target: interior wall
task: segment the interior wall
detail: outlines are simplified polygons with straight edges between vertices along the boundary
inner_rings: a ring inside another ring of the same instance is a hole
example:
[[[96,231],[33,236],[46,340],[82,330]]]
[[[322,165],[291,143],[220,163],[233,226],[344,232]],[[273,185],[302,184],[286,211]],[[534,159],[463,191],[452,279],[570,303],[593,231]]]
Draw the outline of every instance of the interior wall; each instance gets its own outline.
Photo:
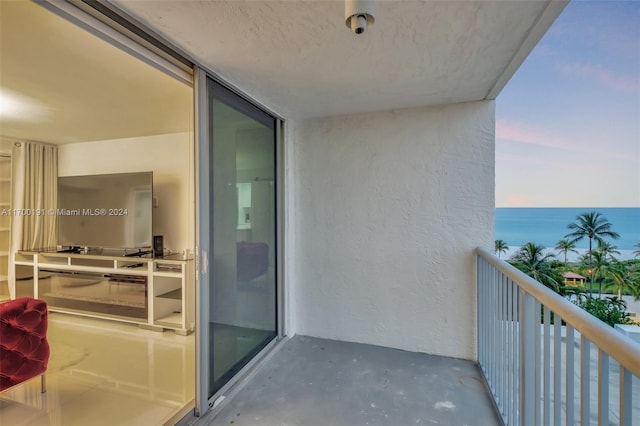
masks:
[[[10,139],[0,136],[0,153],[11,154],[14,141]]]
[[[2,210],[11,208],[11,171],[12,151],[13,141],[0,136],[0,300],[5,300],[10,298],[9,283],[12,267],[10,252],[11,220],[11,216]]]
[[[165,247],[175,252],[181,252],[186,249],[193,250],[195,245],[194,239],[195,227],[194,221],[193,154],[193,135],[188,132],[180,133],[59,145],[59,175],[64,176],[149,171],[153,171],[154,194],[159,206],[153,209],[153,235],[163,235]]]
[[[299,334],[371,344],[468,359],[476,359],[476,278],[474,248],[478,246],[493,247],[494,223],[494,101],[469,103],[309,120],[297,123],[293,132],[294,215],[289,231],[294,241],[295,252],[290,252],[295,290],[295,327]]]

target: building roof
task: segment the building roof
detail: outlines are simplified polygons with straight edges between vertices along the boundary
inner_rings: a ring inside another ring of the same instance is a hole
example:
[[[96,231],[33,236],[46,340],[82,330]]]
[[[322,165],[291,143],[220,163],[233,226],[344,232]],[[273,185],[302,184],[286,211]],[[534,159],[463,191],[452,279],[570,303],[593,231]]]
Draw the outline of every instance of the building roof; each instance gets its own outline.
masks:
[[[584,277],[576,273],[572,272],[565,272],[561,275],[566,279],[579,279],[586,280],[586,277]]]

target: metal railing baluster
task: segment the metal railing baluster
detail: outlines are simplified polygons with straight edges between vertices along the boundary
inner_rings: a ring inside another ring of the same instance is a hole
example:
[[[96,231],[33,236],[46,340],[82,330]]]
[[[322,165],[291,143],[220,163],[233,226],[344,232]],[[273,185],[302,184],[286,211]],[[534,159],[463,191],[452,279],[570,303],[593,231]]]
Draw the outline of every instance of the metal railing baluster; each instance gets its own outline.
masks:
[[[478,362],[481,368],[484,364],[484,320],[483,316],[484,308],[484,288],[483,267],[485,263],[484,259],[478,257],[476,266],[477,270],[477,310],[476,314],[478,323],[477,334],[477,340]]]
[[[561,391],[562,381],[561,375],[562,371],[561,365],[562,359],[562,345],[561,341],[562,327],[562,318],[556,313],[554,313],[554,365],[554,389],[553,393],[554,407],[554,426],[558,426],[561,425],[561,408],[562,406],[561,401],[562,389]]]
[[[542,315],[541,308],[541,304],[536,299],[531,296],[534,300],[534,311],[532,320],[534,323],[534,388],[533,386],[534,394],[534,416],[536,425],[542,425],[541,410],[541,395],[542,363],[541,356],[542,352],[541,347],[541,319]]]
[[[513,414],[514,418],[513,425],[516,425],[520,423],[520,402],[521,398],[520,387],[520,374],[517,373],[520,371],[520,319],[519,287],[515,284],[512,290],[512,301],[514,305],[513,320],[514,320],[513,329],[513,337],[514,343],[513,347],[514,355],[512,359],[514,365],[513,370],[514,389]]]
[[[581,425],[590,425],[590,347],[591,345],[588,339],[583,335],[581,335],[580,354],[580,403]]]
[[[535,321],[535,299],[520,288],[520,368],[520,424],[524,426],[536,424],[536,413],[535,406],[536,402],[535,389],[535,371],[536,367],[535,352],[536,345],[535,340],[536,333],[535,329],[538,325]]]
[[[550,324],[551,321],[550,316],[550,310],[545,306],[543,311],[544,333],[544,353],[542,362],[543,368],[544,387],[543,394],[543,425],[551,425],[551,411],[550,407],[551,401],[551,347]]]
[[[609,356],[603,350],[598,350],[598,405],[598,424],[603,425],[609,425],[609,379],[610,381],[609,372]]]
[[[490,270],[490,277],[488,283],[490,284],[490,288],[489,311],[489,319],[490,317],[489,328],[490,338],[489,345],[490,353],[489,351],[490,363],[491,387],[495,390],[495,372],[496,374],[495,363],[496,352],[495,349],[495,293],[496,289],[495,280],[495,271]]]
[[[503,274],[499,273],[498,305],[497,314],[499,318],[498,327],[498,337],[499,343],[497,349],[499,353],[498,355],[499,359],[498,366],[499,364],[498,373],[498,382],[499,394],[502,395],[501,407],[503,416],[506,404],[507,394],[504,386],[504,382],[506,375],[505,355],[504,328],[504,284],[505,278]]]
[[[632,376],[630,371],[620,366],[620,406],[620,426],[632,426],[633,422],[632,415]]]
[[[606,425],[619,410],[620,425],[632,425],[634,412],[632,381],[640,377],[640,346],[615,331],[561,296],[537,282],[480,247],[477,260],[477,352],[479,364],[504,423],[508,425],[575,425],[577,412],[581,425],[596,423]],[[619,407],[611,406],[610,383],[616,375],[611,373],[611,359],[620,365]],[[595,395],[591,388],[597,386],[597,417]],[[579,377],[579,395],[576,394],[576,377]],[[575,337],[579,331],[579,346]]]
[[[566,405],[566,425],[574,425],[574,401],[575,397],[574,388],[574,328],[568,325],[566,327],[566,372],[566,399],[565,397]]]
[[[507,358],[510,365],[510,371],[513,372],[513,358],[515,341],[513,336],[515,324],[515,321],[513,317],[513,282],[509,279],[507,279],[507,322],[508,326],[507,341]],[[514,405],[515,397],[514,374],[509,374],[508,379],[507,390],[509,397],[507,401],[507,415],[505,416],[509,424],[514,424]]]

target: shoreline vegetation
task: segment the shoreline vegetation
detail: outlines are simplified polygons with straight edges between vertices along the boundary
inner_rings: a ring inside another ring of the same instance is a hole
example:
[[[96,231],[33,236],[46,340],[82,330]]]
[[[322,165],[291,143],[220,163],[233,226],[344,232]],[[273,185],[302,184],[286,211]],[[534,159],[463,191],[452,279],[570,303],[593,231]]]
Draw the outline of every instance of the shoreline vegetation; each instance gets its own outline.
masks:
[[[494,251],[496,255],[549,288],[563,296],[613,327],[616,323],[621,324],[633,323],[640,318],[631,316],[627,309],[627,305],[622,296],[629,296],[635,301],[640,300],[640,241],[634,245],[635,250],[620,250],[613,243],[621,237],[614,229],[614,225],[596,210],[577,215],[575,220],[567,224],[567,234],[559,236],[555,247],[545,247],[532,241],[516,248],[510,248],[507,241],[495,240]],[[585,250],[578,250],[575,245],[582,240],[588,240],[589,248]]]

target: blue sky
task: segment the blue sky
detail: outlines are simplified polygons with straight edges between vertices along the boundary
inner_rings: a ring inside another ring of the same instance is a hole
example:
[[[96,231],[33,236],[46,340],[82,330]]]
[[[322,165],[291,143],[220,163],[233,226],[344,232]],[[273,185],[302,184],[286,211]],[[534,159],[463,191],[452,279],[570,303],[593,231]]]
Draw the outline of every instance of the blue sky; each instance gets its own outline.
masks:
[[[496,207],[640,207],[640,1],[577,1],[573,0],[566,8],[500,94],[496,102]]]

